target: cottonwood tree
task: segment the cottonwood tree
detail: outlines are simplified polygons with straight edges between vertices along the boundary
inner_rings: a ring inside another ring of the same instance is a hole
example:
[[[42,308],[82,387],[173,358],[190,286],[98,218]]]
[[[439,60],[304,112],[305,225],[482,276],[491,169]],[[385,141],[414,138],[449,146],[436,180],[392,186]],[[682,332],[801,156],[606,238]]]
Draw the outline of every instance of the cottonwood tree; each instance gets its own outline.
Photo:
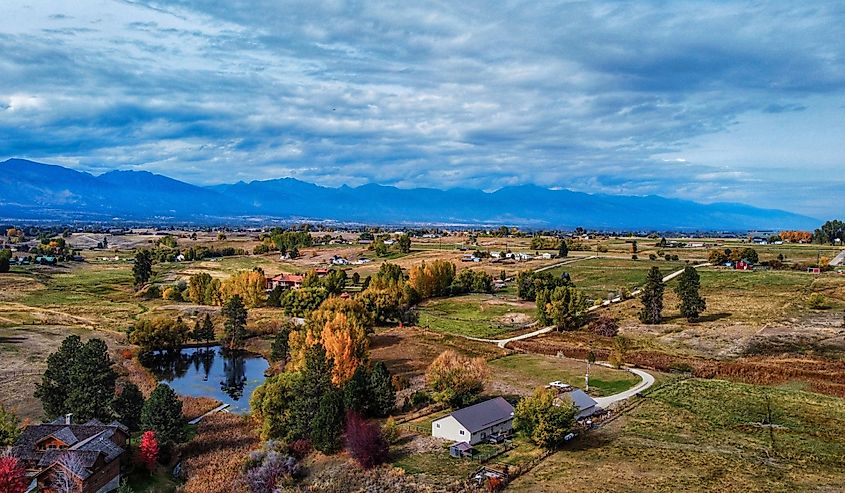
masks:
[[[556,404],[556,394],[549,389],[537,389],[534,394],[519,401],[514,411],[514,427],[521,432],[537,445],[548,450],[555,450],[565,443],[565,437],[571,430],[575,422],[576,408],[571,404]]]
[[[654,266],[650,270],[647,276],[645,285],[642,290],[641,301],[643,306],[639,314],[639,318],[642,323],[649,324],[659,324],[662,318],[663,300],[665,285],[662,279],[662,275],[658,267]]]
[[[577,328],[581,325],[586,306],[586,301],[580,291],[570,285],[537,291],[536,304],[540,321],[544,324],[552,324],[559,330],[572,330]]]
[[[434,393],[435,400],[454,406],[462,406],[474,400],[483,389],[485,381],[489,373],[486,361],[482,358],[470,358],[459,354],[451,350],[446,350],[437,357],[428,368],[425,376],[426,384]]]
[[[295,433],[295,417],[293,409],[293,404],[298,397],[302,378],[300,373],[285,372],[270,377],[252,393],[250,404],[252,416],[260,425],[260,434],[262,439],[267,440],[279,438],[291,440],[298,438]]]
[[[679,307],[681,315],[685,317],[688,321],[695,321],[706,308],[706,300],[699,295],[700,285],[700,277],[696,269],[691,266],[686,266],[680,277],[677,285],[674,290],[680,299]]]
[[[404,234],[399,237],[398,243],[399,251],[402,253],[409,253],[411,249],[411,239],[408,234]]]

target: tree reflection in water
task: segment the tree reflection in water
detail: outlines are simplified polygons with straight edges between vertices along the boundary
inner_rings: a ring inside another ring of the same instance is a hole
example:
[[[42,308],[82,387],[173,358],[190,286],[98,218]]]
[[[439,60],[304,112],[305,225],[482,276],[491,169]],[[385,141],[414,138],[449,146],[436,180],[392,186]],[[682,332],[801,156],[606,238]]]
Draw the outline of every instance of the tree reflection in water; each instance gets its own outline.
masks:
[[[224,372],[225,378],[220,382],[221,390],[235,400],[239,400],[243,396],[244,388],[247,382],[244,353],[242,351],[222,349],[224,360]]]

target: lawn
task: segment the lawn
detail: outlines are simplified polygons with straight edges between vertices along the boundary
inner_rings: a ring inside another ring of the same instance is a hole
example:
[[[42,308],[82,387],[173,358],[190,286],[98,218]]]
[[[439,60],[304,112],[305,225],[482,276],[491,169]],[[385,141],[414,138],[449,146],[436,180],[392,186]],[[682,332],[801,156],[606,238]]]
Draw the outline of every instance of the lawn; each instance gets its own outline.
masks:
[[[692,491],[839,491],[845,479],[845,472],[841,467],[845,449],[845,400],[795,390],[755,386],[715,380],[682,380],[652,393],[620,420],[574,444],[574,448],[555,454],[510,486],[508,490],[539,492],[565,491],[656,492]],[[770,415],[772,427],[766,425]]]
[[[513,354],[489,361],[492,373],[490,380],[507,386],[522,395],[530,394],[535,389],[557,380],[567,383],[576,387],[583,388],[587,363],[568,358],[560,358],[535,354]],[[590,373],[590,394],[597,396],[611,395],[626,390],[639,382],[640,378],[628,372],[595,365],[591,366]]]
[[[474,294],[464,296],[432,300],[420,306],[418,325],[439,332],[476,337],[499,337],[522,328],[533,322],[536,309],[533,303],[526,303],[509,301],[494,295],[484,295]]]
[[[647,274],[652,266],[658,266],[665,276],[684,267],[685,263],[660,260],[654,261],[646,260],[635,260],[615,258],[598,258],[580,261],[549,270],[554,275],[559,275],[565,272],[569,273],[574,284],[590,299],[607,298],[609,293],[617,294],[624,289],[631,291],[643,284]]]

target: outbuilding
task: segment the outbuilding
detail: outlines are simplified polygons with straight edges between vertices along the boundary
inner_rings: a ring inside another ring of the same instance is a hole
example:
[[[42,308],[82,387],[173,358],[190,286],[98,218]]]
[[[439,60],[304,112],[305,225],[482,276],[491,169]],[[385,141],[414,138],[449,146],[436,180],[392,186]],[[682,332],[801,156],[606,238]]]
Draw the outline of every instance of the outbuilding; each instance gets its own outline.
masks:
[[[514,407],[502,397],[497,397],[456,411],[446,417],[435,420],[432,424],[432,437],[442,438],[457,442],[466,442],[470,445],[475,445],[494,435],[504,433],[510,433],[513,427]]]

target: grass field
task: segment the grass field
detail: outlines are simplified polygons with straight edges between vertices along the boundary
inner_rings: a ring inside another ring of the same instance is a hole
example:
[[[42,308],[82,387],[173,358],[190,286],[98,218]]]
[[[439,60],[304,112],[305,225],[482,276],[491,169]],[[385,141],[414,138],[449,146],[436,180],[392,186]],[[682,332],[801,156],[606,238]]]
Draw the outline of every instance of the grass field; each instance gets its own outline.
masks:
[[[553,381],[558,380],[580,388],[584,387],[584,379],[586,368],[586,363],[567,358],[561,358],[532,354],[515,354],[489,361],[492,372],[490,380],[521,391],[520,394],[527,395],[538,387],[544,386]],[[639,382],[640,378],[625,371],[592,365],[590,372],[590,394],[598,396],[610,395],[626,390]]]
[[[644,284],[647,273],[652,266],[658,266],[665,275],[683,268],[684,263],[661,260],[654,261],[613,258],[597,258],[584,260],[549,270],[552,274],[559,275],[565,272],[569,273],[575,286],[581,290],[592,300],[599,298],[606,299],[609,293],[618,293],[623,289],[631,291]]]
[[[845,400],[793,390],[753,386],[714,380],[688,380],[678,382],[653,393],[621,419],[580,442],[572,449],[559,452],[513,483],[508,490],[537,492],[574,491],[645,492],[704,491],[743,492],[748,491],[840,491],[845,481],[845,471],[841,466],[845,451]],[[767,401],[771,407],[772,428],[768,426]]]
[[[536,309],[533,303],[525,303],[506,300],[498,296],[473,294],[458,297],[432,300],[422,305],[419,310],[419,325],[438,332],[476,337],[498,337],[513,331],[521,329],[533,322]]]

